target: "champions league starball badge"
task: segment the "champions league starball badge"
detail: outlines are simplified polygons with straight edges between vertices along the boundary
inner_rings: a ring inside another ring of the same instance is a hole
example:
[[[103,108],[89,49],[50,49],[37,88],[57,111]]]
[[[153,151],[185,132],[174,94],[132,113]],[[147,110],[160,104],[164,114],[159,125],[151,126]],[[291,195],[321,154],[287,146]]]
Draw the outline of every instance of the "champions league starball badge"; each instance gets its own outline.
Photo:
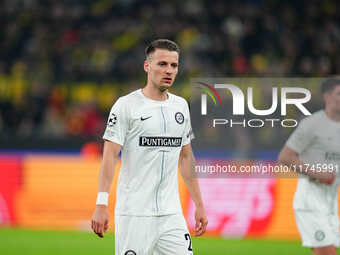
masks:
[[[107,123],[108,126],[112,126],[116,124],[117,122],[117,115],[113,113],[112,112]]]
[[[178,124],[183,124],[184,120],[184,116],[181,112],[177,112],[175,115],[175,119]]]

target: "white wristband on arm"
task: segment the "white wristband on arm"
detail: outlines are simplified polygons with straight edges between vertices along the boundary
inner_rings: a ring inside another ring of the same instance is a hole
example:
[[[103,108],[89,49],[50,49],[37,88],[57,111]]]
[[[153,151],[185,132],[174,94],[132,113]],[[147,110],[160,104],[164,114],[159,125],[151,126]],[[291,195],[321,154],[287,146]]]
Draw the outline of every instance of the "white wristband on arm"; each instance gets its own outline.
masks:
[[[106,205],[106,206],[108,205],[108,201],[109,193],[107,192],[98,192],[97,196],[96,205]]]

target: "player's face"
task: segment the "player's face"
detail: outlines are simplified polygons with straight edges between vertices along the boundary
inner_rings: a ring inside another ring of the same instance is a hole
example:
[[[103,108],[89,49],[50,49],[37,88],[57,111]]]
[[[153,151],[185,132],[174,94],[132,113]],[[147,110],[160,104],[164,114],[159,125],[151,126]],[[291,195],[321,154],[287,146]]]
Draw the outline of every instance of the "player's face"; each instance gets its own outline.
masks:
[[[340,84],[339,84],[331,91],[327,93],[326,92],[325,99],[326,105],[330,107],[336,114],[340,114]]]
[[[162,92],[170,88],[174,81],[178,71],[178,66],[179,56],[176,51],[169,51],[165,49],[156,49],[154,53],[150,55],[144,63],[144,69],[148,74],[148,83],[151,83],[154,87],[158,88]]]

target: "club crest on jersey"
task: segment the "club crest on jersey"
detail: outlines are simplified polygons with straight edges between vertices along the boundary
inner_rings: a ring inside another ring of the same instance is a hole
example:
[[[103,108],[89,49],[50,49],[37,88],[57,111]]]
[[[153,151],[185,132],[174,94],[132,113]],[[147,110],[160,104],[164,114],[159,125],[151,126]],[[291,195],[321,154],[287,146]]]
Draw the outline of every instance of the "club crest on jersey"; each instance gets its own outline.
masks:
[[[184,116],[181,112],[177,112],[175,115],[175,119],[178,124],[183,124],[184,120]]]
[[[324,240],[325,236],[325,233],[323,231],[319,230],[317,231],[316,231],[314,236],[317,241],[321,241]]]
[[[123,254],[126,255],[136,255],[136,252],[132,250],[128,250]]]
[[[116,114],[112,113],[111,113],[107,123],[107,126],[111,126],[110,127],[116,124],[118,119]]]

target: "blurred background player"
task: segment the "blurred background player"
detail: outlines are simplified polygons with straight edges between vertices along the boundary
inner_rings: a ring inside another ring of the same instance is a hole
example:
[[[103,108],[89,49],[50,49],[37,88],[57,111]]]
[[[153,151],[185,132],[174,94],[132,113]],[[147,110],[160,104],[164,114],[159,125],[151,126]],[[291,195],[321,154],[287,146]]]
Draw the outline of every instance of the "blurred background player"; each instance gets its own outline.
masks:
[[[176,78],[176,86],[172,86],[170,92],[190,100],[190,78],[195,77],[256,76],[295,77],[327,77],[340,73],[340,25],[339,13],[340,1],[227,1],[187,0],[164,1],[106,0],[92,1],[74,0],[70,1],[32,0],[23,1],[3,0],[0,9],[0,57],[0,226],[12,226],[9,230],[0,227],[0,254],[45,254],[52,250],[59,254],[94,254],[100,246],[101,253],[109,253],[114,247],[109,232],[104,241],[93,235],[92,241],[83,231],[87,231],[93,212],[93,202],[97,189],[97,170],[101,160],[94,156],[100,152],[94,142],[103,147],[102,135],[106,127],[106,120],[113,103],[121,96],[145,85],[145,73],[141,64],[145,59],[144,44],[158,38],[168,38],[177,42],[181,48],[181,72]],[[235,250],[230,250],[230,254],[302,254],[307,251],[297,242],[299,235],[292,216],[294,211],[288,202],[292,200],[297,179],[266,179],[264,184],[261,179],[229,180],[230,185],[225,185],[225,179],[200,180],[203,199],[209,221],[208,235],[214,238],[197,238],[194,243],[200,254],[224,254],[229,243],[235,244]],[[255,133],[251,128],[232,136],[225,146],[234,156],[235,146],[243,146],[247,160],[270,160],[273,164],[287,139],[287,130],[270,129]],[[184,216],[192,219],[192,202],[179,180]],[[310,88],[313,95],[308,108],[311,112],[321,109],[322,101],[318,85]],[[271,94],[254,93],[254,102],[271,102]],[[201,152],[195,149],[196,159],[219,155],[220,151]],[[73,236],[56,231],[65,228],[74,230]],[[245,238],[242,242],[225,239],[230,237]],[[38,239],[34,233],[43,228],[51,231],[42,231]],[[73,239],[77,235],[84,237],[82,242]],[[190,230],[194,228],[194,222],[188,221]],[[269,239],[281,240],[273,245]],[[51,196],[66,198],[51,200]],[[256,242],[245,239],[256,237]],[[109,209],[111,222],[113,211]],[[201,134],[195,130],[196,138]],[[114,194],[115,182],[111,189]],[[67,155],[54,155],[60,152]],[[34,229],[29,232],[21,229]]]
[[[191,171],[193,164],[193,156],[190,143],[192,136],[189,108],[185,100],[168,92],[175,79],[178,71],[179,55],[179,47],[173,41],[162,39],[152,42],[146,49],[146,59],[144,63],[144,69],[147,74],[147,83],[145,87],[118,99],[111,111],[104,136],[105,141],[102,164],[99,179],[97,206],[92,219],[92,229],[98,236],[102,237],[107,229],[109,216],[107,208],[109,192],[120,151],[122,151],[122,166],[120,172],[117,190],[117,201],[115,211],[115,254],[143,255],[156,254],[192,254],[191,238],[182,213],[178,192],[177,171],[179,165],[183,178],[196,206],[196,212],[195,216],[196,224],[195,235],[201,235],[205,232],[207,223],[197,179],[191,176]]]
[[[294,199],[294,206],[296,221],[302,240],[302,245],[313,249],[313,254],[332,255],[337,254],[336,248],[339,244],[338,192],[339,181],[334,177],[340,165],[340,79],[335,78],[326,80],[321,87],[323,97],[325,104],[325,109],[317,112],[302,121],[299,126],[290,137],[279,155],[279,162],[288,166],[295,165],[299,170],[302,166],[300,173],[308,176],[299,179],[297,188]],[[326,171],[320,173],[319,169],[325,169]]]

